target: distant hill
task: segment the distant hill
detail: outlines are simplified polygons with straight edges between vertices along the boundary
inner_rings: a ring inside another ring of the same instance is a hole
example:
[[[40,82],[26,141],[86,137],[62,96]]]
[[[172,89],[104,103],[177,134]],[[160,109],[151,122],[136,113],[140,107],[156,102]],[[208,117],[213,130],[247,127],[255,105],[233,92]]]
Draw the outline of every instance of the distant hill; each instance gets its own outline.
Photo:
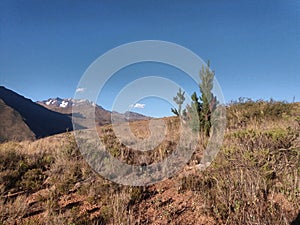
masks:
[[[0,85],[0,97],[2,104],[0,111],[1,115],[7,115],[5,120],[4,117],[1,117],[1,130],[4,131],[11,130],[12,134],[7,134],[6,136],[12,138],[14,137],[14,132],[18,132],[18,130],[26,130],[26,132],[20,132],[21,136],[18,138],[25,139],[32,136],[24,124],[25,123],[30,130],[34,135],[35,138],[39,138],[48,136],[64,132],[73,128],[71,118],[67,115],[52,111],[12,91]],[[11,127],[18,127],[18,129],[14,129]]]

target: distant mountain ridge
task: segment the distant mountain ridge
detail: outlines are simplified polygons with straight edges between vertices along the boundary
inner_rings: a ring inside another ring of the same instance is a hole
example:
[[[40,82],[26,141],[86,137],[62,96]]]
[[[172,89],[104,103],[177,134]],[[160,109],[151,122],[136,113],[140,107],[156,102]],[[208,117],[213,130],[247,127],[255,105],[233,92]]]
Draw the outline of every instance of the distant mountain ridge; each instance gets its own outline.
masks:
[[[95,107],[95,116],[96,124],[101,126],[102,125],[110,124],[112,115],[113,114],[115,120],[120,121],[127,121],[146,120],[151,118],[135,112],[128,111],[124,113],[120,113],[115,111],[112,112],[86,99],[78,99],[68,98],[62,99],[64,98],[55,97],[57,98],[51,98],[42,101],[38,101],[37,103],[51,110],[65,114],[71,115],[73,110],[79,117],[82,111],[86,107]],[[81,125],[85,125],[83,119]]]
[[[123,122],[125,121],[146,120],[151,118],[134,112],[127,112],[123,114],[116,112],[111,112],[87,100],[75,99],[70,98],[64,99],[58,97],[56,98],[52,98],[42,101],[35,102],[22,96],[17,93],[2,86],[0,86],[0,142],[11,140],[20,140],[41,138],[44,137],[73,130],[72,117],[72,111],[74,112],[73,116],[77,118],[75,122],[76,129],[83,129],[95,124],[90,121],[88,125],[86,118],[82,114],[82,110],[93,107],[95,114],[95,119],[96,125],[100,126],[110,124],[112,115],[113,114],[115,120]]]
[[[66,115],[50,110],[18,94],[17,93],[2,86],[0,86],[0,98],[6,105],[14,110],[19,113],[22,119],[34,134],[35,138],[39,138],[48,136],[59,133],[65,132],[73,129],[72,121],[70,117]],[[2,111],[6,109],[2,108]]]
[[[54,98],[50,98],[46,100],[36,102],[42,105],[46,105],[50,107],[68,108],[73,108],[71,107],[76,106],[84,104],[90,104],[93,106],[97,105],[96,104],[85,99],[78,99],[68,98],[64,99],[58,97]]]

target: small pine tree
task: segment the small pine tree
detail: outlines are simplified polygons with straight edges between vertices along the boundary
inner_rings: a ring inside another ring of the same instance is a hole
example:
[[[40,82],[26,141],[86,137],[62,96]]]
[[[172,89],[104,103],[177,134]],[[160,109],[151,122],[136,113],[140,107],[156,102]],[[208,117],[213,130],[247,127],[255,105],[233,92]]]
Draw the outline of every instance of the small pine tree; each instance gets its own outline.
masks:
[[[192,101],[191,105],[188,105],[187,107],[188,115],[189,119],[188,117],[189,124],[192,130],[196,132],[199,132],[200,130],[200,117],[199,117],[201,110],[202,106],[200,102],[199,103],[199,98],[196,93],[197,92],[194,92],[191,97]]]
[[[200,73],[201,84],[200,82],[199,87],[201,93],[201,97],[197,96],[196,92],[193,93],[191,97],[192,101],[191,105],[187,106],[185,114],[190,126],[193,131],[203,131],[208,137],[210,132],[211,124],[211,113],[215,110],[217,103],[217,99],[212,93],[213,86],[214,72],[210,70],[210,63],[208,62],[207,66],[202,66]]]
[[[178,109],[174,108],[171,108],[171,110],[175,115],[179,116],[183,115],[181,114],[182,112],[182,106],[185,100],[185,92],[182,92],[181,88],[179,88],[179,91],[178,91],[176,96],[173,99],[174,102],[178,105]]]
[[[211,115],[212,113],[215,109],[217,104],[217,100],[215,96],[212,94],[214,75],[215,75],[214,71],[210,71],[210,64],[209,60],[206,67],[202,65],[202,67],[200,73],[200,78],[202,82],[199,85],[201,95],[200,99],[202,103],[202,106],[200,114],[200,126],[202,131],[208,136],[209,136],[209,132],[211,127]]]

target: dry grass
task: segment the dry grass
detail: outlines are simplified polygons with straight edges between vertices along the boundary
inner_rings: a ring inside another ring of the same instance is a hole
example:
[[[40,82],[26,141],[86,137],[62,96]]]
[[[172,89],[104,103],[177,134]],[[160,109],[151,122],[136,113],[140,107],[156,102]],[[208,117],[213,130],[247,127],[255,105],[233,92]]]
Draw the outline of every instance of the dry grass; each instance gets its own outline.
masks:
[[[156,125],[155,129],[151,133],[149,129],[149,121],[138,121],[130,123],[128,127],[127,124],[122,124],[115,128],[110,125],[103,127],[98,128],[99,135],[106,148],[113,156],[126,163],[136,165],[148,165],[152,163],[161,161],[170,155],[177,146],[179,141],[179,121],[177,117],[167,118],[162,120],[165,122]],[[162,134],[165,138],[157,146],[153,145],[160,137]],[[148,141],[143,142],[139,144],[139,140],[145,139],[149,138]],[[114,129],[118,129],[119,137],[114,133]],[[153,151],[136,151],[139,150],[143,150],[148,149]],[[132,132],[133,133],[133,137],[127,135]]]
[[[300,108],[298,104],[290,105],[274,102],[241,102],[230,106],[227,113],[229,125],[222,148],[214,162],[207,170],[201,172],[192,166],[201,160],[203,149],[207,140],[203,139],[189,164],[179,175],[148,187],[130,187],[118,185],[104,179],[95,174],[83,159],[70,132],[35,141],[9,142],[0,145],[0,224],[193,224],[290,224],[300,211],[300,142],[299,136],[300,126],[299,122]],[[106,126],[99,128],[100,137],[111,153],[121,160],[133,164],[149,163],[159,161],[167,157],[177,144],[179,123],[175,117],[165,119],[167,130],[165,140],[152,151],[141,154],[118,142],[111,126]],[[146,138],[150,135],[146,120],[130,123],[130,128],[137,138]]]
[[[281,103],[247,102],[233,105],[228,109],[230,130],[226,134],[222,149],[213,163],[200,177],[193,174],[183,179],[183,189],[188,190],[196,190],[201,191],[206,202],[207,213],[215,218],[221,224],[290,224],[300,211],[300,154],[299,135],[300,127],[296,120],[300,112],[298,106]],[[271,109],[268,112],[256,114],[266,108]]]

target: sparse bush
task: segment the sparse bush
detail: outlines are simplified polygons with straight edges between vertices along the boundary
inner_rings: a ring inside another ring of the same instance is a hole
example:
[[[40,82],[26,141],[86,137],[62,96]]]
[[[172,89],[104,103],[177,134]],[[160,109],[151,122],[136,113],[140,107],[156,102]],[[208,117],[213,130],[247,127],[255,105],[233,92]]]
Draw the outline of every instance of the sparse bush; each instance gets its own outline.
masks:
[[[258,149],[280,149],[285,148],[283,149],[289,148],[291,147],[293,142],[299,135],[298,133],[290,130],[279,129],[275,129],[263,131],[256,130],[250,129],[247,129],[243,130],[237,131],[231,134],[232,138],[233,136],[233,141],[237,142],[239,144],[244,146],[250,151],[252,151]]]
[[[201,180],[199,176],[194,174],[192,174],[182,178],[180,187],[180,191],[184,192],[185,191],[189,190],[196,191],[201,191]]]
[[[292,112],[293,106],[288,103],[280,101],[273,101],[275,100],[265,101],[261,100],[255,101],[245,98],[241,98],[237,101],[232,103],[227,107],[228,127],[231,128],[244,128],[252,122],[260,123],[264,121],[277,120],[281,119],[285,116],[289,116]]]
[[[201,184],[199,188],[204,194],[207,206],[211,214],[220,221],[226,221],[226,224],[286,224],[286,221],[291,221],[295,215],[292,209],[299,209],[300,205],[299,190],[296,177],[299,176],[300,154],[299,150],[291,149],[285,149],[291,146],[291,142],[294,138],[294,135],[282,130],[274,130],[262,132],[258,131],[248,130],[232,134],[236,142],[231,138],[227,145],[219,154],[209,169],[203,173],[203,177],[192,183]],[[282,202],[278,202],[278,196],[280,196]]]
[[[41,188],[41,186],[46,177],[46,176],[40,168],[35,168],[33,169],[27,170],[24,174],[21,179],[20,184],[21,189],[28,191],[35,191]]]
[[[28,192],[36,190],[40,188],[40,186],[46,178],[44,172],[47,166],[52,162],[48,156],[41,153],[39,154],[27,155],[17,150],[18,145],[2,144],[0,151],[0,182],[4,186],[3,190],[4,193],[11,189],[18,191],[22,190]]]

